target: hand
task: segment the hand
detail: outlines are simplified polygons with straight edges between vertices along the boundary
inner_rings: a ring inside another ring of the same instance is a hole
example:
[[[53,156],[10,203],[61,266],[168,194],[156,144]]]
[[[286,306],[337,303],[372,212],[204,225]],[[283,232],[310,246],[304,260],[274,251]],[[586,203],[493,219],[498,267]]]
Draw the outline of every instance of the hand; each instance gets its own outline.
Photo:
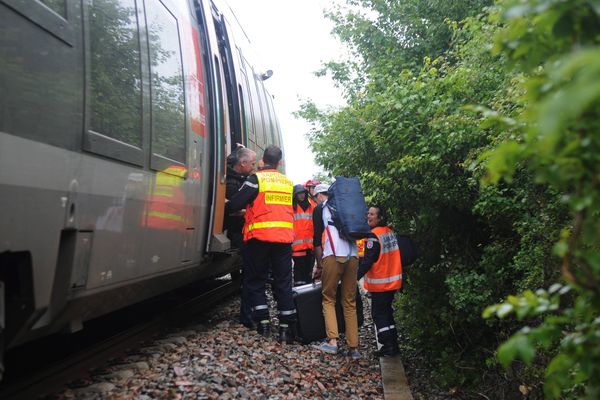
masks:
[[[321,278],[322,272],[322,267],[318,265],[313,266],[312,275],[313,280],[316,280]]]

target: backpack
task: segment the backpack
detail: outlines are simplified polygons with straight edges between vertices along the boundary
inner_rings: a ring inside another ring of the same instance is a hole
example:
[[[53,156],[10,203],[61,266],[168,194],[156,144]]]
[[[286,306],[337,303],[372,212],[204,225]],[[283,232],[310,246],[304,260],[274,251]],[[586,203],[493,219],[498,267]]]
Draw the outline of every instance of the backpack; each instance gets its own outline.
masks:
[[[329,195],[326,203],[331,213],[333,222],[341,237],[349,241],[354,241],[366,237],[372,231],[367,222],[367,208],[358,178],[354,177],[348,178],[338,176],[335,181],[330,187],[328,191]]]
[[[419,250],[416,244],[409,236],[396,234],[398,246],[400,251],[402,266],[407,266],[415,262],[419,258],[420,254]]]

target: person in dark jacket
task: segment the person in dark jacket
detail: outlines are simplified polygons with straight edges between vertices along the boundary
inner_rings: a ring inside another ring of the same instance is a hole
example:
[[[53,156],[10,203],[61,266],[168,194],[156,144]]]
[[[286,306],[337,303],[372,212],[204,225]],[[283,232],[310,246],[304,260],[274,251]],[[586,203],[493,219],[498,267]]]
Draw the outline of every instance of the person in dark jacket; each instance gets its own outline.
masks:
[[[239,190],[248,176],[252,173],[255,168],[256,162],[256,153],[253,151],[244,147],[240,147],[228,157],[228,165],[226,183],[226,198],[231,199]],[[246,271],[245,263],[246,265],[243,242],[243,235],[242,231],[244,223],[244,217],[245,209],[231,213],[226,213],[224,223],[224,228],[227,232],[227,237],[231,240],[232,247],[239,248],[243,259],[242,274]],[[255,326],[251,313],[251,308],[249,303],[247,291],[242,284],[241,304],[240,311],[240,322],[252,330]]]
[[[228,157],[228,164],[226,182],[226,198],[231,199],[239,190],[248,176],[253,172],[256,166],[256,152],[244,147],[240,147]],[[226,214],[224,222],[224,227],[227,231],[227,235],[231,242],[233,247],[237,248],[241,248],[243,243],[242,229],[244,224],[244,214],[245,210],[241,210],[236,212]]]

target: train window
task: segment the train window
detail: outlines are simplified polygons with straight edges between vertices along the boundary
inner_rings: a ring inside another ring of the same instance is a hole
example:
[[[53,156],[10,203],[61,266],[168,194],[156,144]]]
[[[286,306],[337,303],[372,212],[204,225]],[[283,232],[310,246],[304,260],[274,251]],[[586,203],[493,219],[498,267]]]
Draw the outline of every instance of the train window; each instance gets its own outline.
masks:
[[[251,103],[255,142],[259,148],[264,148],[264,139],[262,138],[263,122],[263,118],[260,105],[260,101],[256,83],[256,78],[254,72],[246,60],[244,58],[244,65],[248,82],[249,92],[249,99]]]
[[[62,17],[66,19],[66,0],[38,0],[42,3]]]
[[[142,91],[140,49],[136,4],[134,0],[122,0],[118,2],[109,0],[96,0],[91,3],[89,15],[90,43],[90,74],[91,78],[90,89],[90,117],[89,124],[92,131],[140,149],[142,145]]]
[[[177,20],[173,14],[158,0],[147,1],[147,16],[150,56],[152,113],[151,119],[152,133],[152,153],[180,162],[185,162],[186,149],[185,104],[182,63],[179,32]]]
[[[269,133],[270,119],[267,108],[264,95],[264,88],[262,82],[255,75],[255,82],[257,90],[257,102],[260,106],[262,113],[262,122],[261,129],[257,131],[257,135],[260,135],[260,142],[265,149],[270,141],[268,137]]]
[[[256,143],[255,130],[252,115],[253,115],[251,98],[250,93],[248,79],[246,73],[242,71],[242,80],[244,84],[245,91],[240,87],[241,98],[243,99],[244,114],[244,118],[246,130],[246,134],[249,141]]]
[[[15,11],[25,17],[39,26],[43,27],[46,31],[70,45],[74,45],[75,41],[75,33],[73,28],[68,22],[68,18],[69,14],[73,15],[73,4],[64,0],[41,0],[35,1],[13,0],[0,0],[0,3],[6,4]]]

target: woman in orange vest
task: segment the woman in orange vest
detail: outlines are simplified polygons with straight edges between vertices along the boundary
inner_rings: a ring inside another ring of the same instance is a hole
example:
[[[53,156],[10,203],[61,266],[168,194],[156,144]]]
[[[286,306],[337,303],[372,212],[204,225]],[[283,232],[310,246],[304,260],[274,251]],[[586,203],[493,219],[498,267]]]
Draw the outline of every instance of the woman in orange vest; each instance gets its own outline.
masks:
[[[294,240],[292,243],[292,255],[294,263],[294,287],[312,282],[311,275],[315,260],[313,254],[313,218],[314,204],[308,197],[308,191],[303,185],[299,184],[294,186],[293,210],[294,212]]]
[[[387,225],[384,211],[381,207],[375,206],[369,208],[367,217],[369,226],[372,228],[371,233],[365,240],[364,255],[360,260],[358,278],[365,277],[364,283],[365,289],[371,293],[371,307],[372,315],[377,331],[377,339],[382,345],[381,349],[376,351],[375,355],[379,357],[386,356],[396,356],[399,352],[398,343],[392,307],[395,293],[402,287],[402,265],[399,246],[395,233]]]

